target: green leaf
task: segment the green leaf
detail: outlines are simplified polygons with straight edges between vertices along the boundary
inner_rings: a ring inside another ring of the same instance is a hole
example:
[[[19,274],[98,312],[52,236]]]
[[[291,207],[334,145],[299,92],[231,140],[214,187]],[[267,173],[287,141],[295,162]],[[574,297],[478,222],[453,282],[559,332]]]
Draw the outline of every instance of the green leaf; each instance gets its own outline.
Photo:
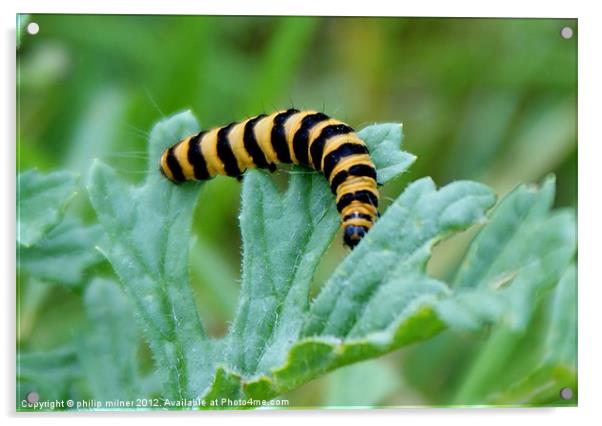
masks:
[[[576,373],[577,368],[576,364],[577,360],[577,269],[575,264],[572,264],[564,273],[554,293],[553,301],[550,307],[550,323],[545,345],[544,363],[562,364]]]
[[[116,282],[104,279],[95,279],[87,287],[84,294],[84,302],[88,323],[88,327],[85,333],[79,340],[79,356],[83,371],[87,379],[93,398],[103,401],[122,400],[132,400],[144,396],[139,376],[137,362],[137,354],[139,339],[138,330],[134,321],[130,302]]]
[[[21,403],[29,392],[36,392],[41,400],[66,400],[74,396],[74,383],[82,378],[82,372],[78,361],[76,348],[71,345],[67,345],[47,352],[17,353],[17,399],[18,407],[22,409]]]
[[[358,132],[358,136],[365,142],[369,149],[370,155],[378,170],[378,182],[385,183],[408,169],[408,168],[417,158],[413,155],[400,149],[403,138],[403,124],[393,123],[368,126],[362,129]]]
[[[502,316],[510,328],[524,331],[532,315],[538,296],[555,285],[573,257],[576,249],[575,218],[571,210],[550,211],[554,197],[555,182],[553,177],[546,180],[540,190],[532,186],[522,185],[506,197],[494,211],[488,224],[473,241],[455,279],[455,285],[458,295],[441,306],[438,310],[448,322],[461,329],[477,329],[485,322],[497,322]]]
[[[527,376],[509,386],[502,389],[489,397],[488,401],[493,404],[502,404],[513,403],[537,405],[572,406],[577,405],[577,281],[576,266],[573,264],[566,270],[554,291],[548,309],[548,326],[544,336],[543,348],[541,352],[539,363],[533,367]],[[559,396],[562,388],[568,388],[572,391],[573,397],[565,400]]]
[[[317,174],[306,175],[292,174],[287,192],[281,197],[272,181],[265,173],[250,171],[245,179],[242,200],[241,224],[243,244],[243,266],[240,302],[230,335],[229,363],[236,366],[242,372],[251,373],[273,363],[272,358],[282,357],[282,351],[286,351],[288,341],[300,328],[304,312],[307,308],[307,295],[314,270],[339,226],[339,220],[334,204],[333,198],[323,177]],[[280,322],[279,317],[287,318],[288,322]]]
[[[469,182],[455,182],[437,191],[432,180],[425,178],[411,184],[389,208],[362,242],[337,269],[313,304],[310,313],[310,319],[305,326],[304,335],[357,336],[379,329],[388,324],[406,308],[411,309],[416,300],[434,298],[448,293],[447,286],[425,276],[425,268],[432,246],[441,239],[454,231],[465,228],[476,222],[484,220],[484,212],[495,202],[495,197],[488,188],[480,184]]]
[[[122,182],[109,167],[97,162],[93,165],[88,187],[93,205],[110,241],[103,250],[123,283],[127,293],[134,301],[156,361],[163,371],[164,395],[169,398],[195,397],[204,386],[209,396],[214,363],[222,363],[241,373],[253,374],[257,371],[266,371],[284,361],[295,334],[301,332],[307,305],[307,297],[313,273],[322,255],[338,229],[340,220],[336,211],[333,197],[324,178],[318,174],[293,174],[287,192],[281,195],[265,173],[255,170],[247,172],[243,192],[243,210],[241,217],[244,256],[242,293],[236,318],[226,341],[207,341],[192,301],[186,264],[191,217],[200,184],[173,185],[158,174],[156,162],[161,151],[179,138],[196,130],[197,124],[188,112],[173,117],[157,125],[153,131],[149,147],[149,175],[142,186],[132,187]],[[401,127],[397,124],[384,124],[367,131],[366,141],[372,150],[381,142],[390,150],[376,155],[377,170],[386,170],[382,182],[403,171],[415,158],[401,151]],[[219,373],[215,379],[220,383],[231,383],[230,379],[221,381]],[[391,158],[401,161],[402,165],[392,165]],[[224,378],[238,376],[225,373]]]
[[[206,339],[188,284],[187,261],[192,213],[201,183],[173,185],[159,175],[156,162],[164,148],[199,127],[188,112],[166,119],[154,128],[149,146],[149,177],[137,188],[122,182],[110,168],[98,162],[92,167],[88,192],[109,240],[103,249],[135,306],[158,367],[166,398],[248,398],[271,399],[338,367],[374,357],[427,338],[448,327],[471,331],[501,321],[520,331],[531,318],[530,303],[552,285],[574,253],[573,217],[569,211],[549,212],[555,185],[550,179],[540,192],[526,186],[504,199],[475,240],[459,272],[454,289],[426,275],[426,266],[435,243],[472,225],[486,222],[486,211],[495,203],[495,197],[487,186],[465,180],[438,189],[429,177],[413,182],[383,214],[372,230],[338,267],[314,301],[309,300],[310,283],[318,263],[339,228],[340,220],[326,182],[318,173],[292,173],[287,191],[280,193],[267,173],[260,170],[249,170],[244,181],[240,219],[243,244],[242,286],[236,316],[226,338],[215,340]],[[373,154],[380,183],[384,183],[405,170],[415,157],[401,151],[401,125],[384,123],[359,131]]]
[[[500,375],[508,373],[509,368],[518,362],[518,348],[525,338],[535,312],[543,295],[556,285],[574,256],[576,248],[575,219],[572,211],[563,209],[551,211],[554,195],[554,178],[548,178],[541,187],[522,185],[505,197],[493,211],[488,222],[474,239],[459,269],[455,280],[453,297],[442,300],[436,307],[437,314],[455,331],[477,331],[488,325],[493,325],[492,335],[464,365],[465,370],[457,385],[451,402],[449,396],[438,396],[444,399],[436,403],[481,404],[488,396],[500,391]],[[463,336],[458,335],[448,340],[445,346],[437,347],[438,359],[429,360],[435,370],[444,371],[453,367],[449,365],[445,368],[437,366],[457,359],[456,353],[460,351],[467,352]],[[418,350],[415,358],[419,359],[434,350],[430,344]],[[408,362],[408,369],[416,368],[416,362]]]
[[[81,284],[85,270],[99,261],[101,257],[95,247],[103,239],[103,233],[100,225],[84,226],[77,218],[68,217],[47,233],[44,237],[31,247],[21,247],[19,251],[19,265],[28,275],[50,283],[60,283],[70,285]]]
[[[242,377],[244,393],[256,397],[273,397],[330,370],[349,363],[381,354],[406,344],[428,337],[447,326],[472,330],[495,319],[506,318],[514,325],[519,325],[529,318],[528,302],[552,284],[554,272],[563,267],[549,263],[567,264],[574,252],[574,234],[570,214],[566,212],[551,214],[548,221],[536,221],[550,206],[548,201],[553,193],[553,182],[547,183],[541,193],[529,188],[538,202],[528,203],[522,208],[529,209],[530,226],[523,228],[528,244],[520,238],[514,239],[506,253],[510,259],[493,263],[494,277],[507,274],[506,268],[518,269],[517,277],[500,290],[496,284],[488,294],[478,285],[454,295],[444,284],[427,277],[424,271],[433,244],[450,233],[484,220],[484,211],[494,203],[494,197],[485,186],[468,182],[457,182],[437,191],[430,180],[424,179],[412,184],[387,211],[373,229],[335,272],[311,307],[299,340],[290,347],[286,358],[274,363],[268,375],[259,370],[249,379]],[[468,323],[463,323],[460,309],[467,299],[481,302],[485,313]],[[505,214],[494,213],[491,218],[493,231],[484,231],[474,242],[478,246],[497,230],[500,223],[505,223]],[[514,306],[515,310],[487,310],[487,304],[496,297],[507,298],[500,307]],[[515,203],[511,197],[499,207]],[[294,328],[289,328],[289,338],[294,335]],[[283,323],[287,320],[280,314],[279,321]],[[451,306],[458,308],[451,312]]]
[[[108,166],[98,161],[92,165],[88,186],[90,198],[109,240],[103,251],[119,277],[128,295],[134,303],[144,333],[150,345],[164,388],[164,396],[171,399],[194,398],[209,382],[212,376],[208,365],[210,361],[210,349],[197,313],[188,280],[187,260],[193,207],[196,202],[201,184],[174,185],[160,175],[158,163],[162,150],[186,135],[198,130],[198,124],[190,112],[184,112],[157,124],[150,136],[148,176],[142,185],[134,187],[126,183]]]
[[[44,174],[34,170],[20,173],[17,179],[17,242],[26,247],[34,245],[52,228],[59,223],[63,216],[64,209],[76,194],[77,176],[71,172],[62,171]]]
[[[228,363],[239,371],[250,374],[256,371],[262,371],[282,361],[293,339],[301,329],[304,314],[308,307],[308,293],[314,271],[340,224],[333,197],[324,178],[319,174],[292,174],[287,192],[281,195],[268,175],[262,172],[249,171],[243,188],[241,222],[243,245],[243,266],[240,304],[229,338],[229,353]],[[402,160],[404,164],[395,169],[400,174],[415,159],[401,150],[401,127],[397,124],[383,124],[364,131],[370,150],[379,143],[377,137],[381,136],[390,156],[380,154],[375,162],[379,176],[381,169],[390,171],[381,180],[385,182],[393,177],[388,157]]]
[[[288,192],[280,196],[264,174],[256,173],[245,182],[242,219],[244,255],[241,304],[230,337],[228,364],[218,370],[213,386],[206,391],[208,395],[236,392],[231,396],[242,395],[268,399],[292,389],[328,371],[353,362],[374,357],[410,343],[429,337],[444,328],[444,323],[436,316],[433,308],[439,299],[450,293],[445,285],[426,276],[425,267],[432,245],[445,236],[484,218],[485,210],[494,203],[495,197],[485,186],[469,182],[457,182],[437,191],[430,178],[413,183],[388,209],[370,232],[337,269],[314,302],[309,304],[307,283],[339,220],[335,213],[324,213],[313,204],[300,202],[305,198],[318,198],[328,189],[314,190],[322,181],[316,176],[292,175]],[[328,236],[319,230],[327,217],[331,223]],[[294,275],[292,286],[279,278]],[[242,391],[231,385],[237,380],[241,381]],[[228,383],[228,388],[217,389],[222,383]],[[333,207],[325,205],[326,212]]]

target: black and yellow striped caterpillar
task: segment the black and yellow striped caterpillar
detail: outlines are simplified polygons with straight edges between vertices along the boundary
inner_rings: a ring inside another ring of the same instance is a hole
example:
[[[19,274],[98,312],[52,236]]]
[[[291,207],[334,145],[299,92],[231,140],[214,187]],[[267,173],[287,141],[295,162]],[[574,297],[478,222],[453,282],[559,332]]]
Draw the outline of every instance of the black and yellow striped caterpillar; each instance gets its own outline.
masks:
[[[377,210],[379,197],[375,168],[366,145],[349,126],[320,112],[289,109],[267,115],[263,114],[249,119],[189,136],[164,151],[160,160],[160,168],[165,177],[174,182],[210,179],[219,174],[240,178],[247,168],[258,167],[274,171],[277,163],[290,163],[310,167],[323,173],[336,197],[337,208],[342,218],[345,244],[352,248],[356,246],[373,224],[378,214]]]

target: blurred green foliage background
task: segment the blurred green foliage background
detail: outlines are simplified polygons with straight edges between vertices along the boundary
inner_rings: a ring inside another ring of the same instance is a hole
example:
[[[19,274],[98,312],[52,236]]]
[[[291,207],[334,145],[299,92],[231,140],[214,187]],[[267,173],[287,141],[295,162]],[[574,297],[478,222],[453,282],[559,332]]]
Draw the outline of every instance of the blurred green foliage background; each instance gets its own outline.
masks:
[[[38,35],[19,34],[17,87],[18,103],[18,171],[67,169],[85,175],[94,157],[113,164],[125,177],[137,182],[143,177],[147,137],[152,124],[164,116],[190,107],[205,128],[290,106],[321,110],[358,128],[374,122],[403,121],[406,149],[419,157],[410,172],[384,188],[384,200],[398,195],[410,180],[429,175],[440,185],[459,179],[472,179],[491,185],[500,197],[521,182],[537,182],[550,172],[557,175],[557,206],[576,206],[577,154],[576,137],[577,41],[560,37],[561,27],[570,26],[577,34],[577,20],[511,19],[131,16],[32,15],[27,18],[41,25]],[[439,355],[435,379],[426,365],[423,376],[402,366],[418,357],[411,348],[359,366],[357,375],[370,391],[370,401],[366,401],[366,391],[354,395],[343,369],[309,384],[289,395],[292,405],[357,404],[446,403],[461,377],[455,369],[480,343],[445,333],[432,344],[431,352]],[[196,216],[190,262],[193,286],[201,316],[212,335],[224,335],[237,302],[240,255],[238,213],[240,184],[234,179],[218,177],[205,187]],[[83,328],[81,290],[50,284],[39,291],[39,283],[21,282],[20,345],[26,351],[51,350],[68,341]],[[429,267],[432,274],[448,280],[474,231],[440,244]],[[317,288],[346,253],[336,239],[315,278]],[[93,213],[84,193],[79,194],[75,209],[84,220],[93,221]],[[90,276],[112,274],[107,264],[89,271]],[[447,338],[466,350],[448,352]],[[140,359],[150,364],[148,352],[141,341]],[[275,176],[284,182],[286,171]]]

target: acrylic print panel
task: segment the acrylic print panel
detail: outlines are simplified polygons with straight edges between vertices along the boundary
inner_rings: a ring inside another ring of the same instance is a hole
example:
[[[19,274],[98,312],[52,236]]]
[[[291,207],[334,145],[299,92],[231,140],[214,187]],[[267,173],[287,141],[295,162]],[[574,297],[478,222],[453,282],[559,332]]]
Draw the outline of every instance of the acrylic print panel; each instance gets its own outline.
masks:
[[[503,19],[50,15],[18,15],[18,151],[17,411],[335,408],[478,406],[573,406],[577,404],[576,333],[577,20],[567,19]]]

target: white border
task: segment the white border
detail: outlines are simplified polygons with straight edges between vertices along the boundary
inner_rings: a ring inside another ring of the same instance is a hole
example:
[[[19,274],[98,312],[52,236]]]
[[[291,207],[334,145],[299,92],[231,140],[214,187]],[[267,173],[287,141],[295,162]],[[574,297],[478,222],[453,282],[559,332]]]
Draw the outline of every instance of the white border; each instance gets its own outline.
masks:
[[[122,14],[203,14],[248,15],[292,15],[377,16],[427,16],[460,17],[468,16],[487,17],[540,17],[573,18],[584,10],[579,1],[567,1],[549,0],[544,3],[515,0],[506,0],[502,2],[486,2],[458,0],[452,2],[440,0],[435,1],[431,0],[396,2],[388,0],[372,0],[368,2],[362,2],[310,0],[291,2],[272,0],[253,0],[204,1],[194,2],[183,0],[160,1],[140,3],[136,1],[111,0],[79,2],[67,0],[22,0],[15,11],[26,13],[99,13]]]
[[[599,268],[600,222],[602,215],[600,199],[600,146],[602,142],[600,136],[600,80],[602,73],[600,62],[600,15],[595,13],[592,1],[556,1],[534,2],[509,0],[495,3],[483,1],[426,1],[400,2],[373,0],[366,2],[322,1],[308,0],[294,2],[255,0],[201,1],[180,0],[158,1],[142,6],[142,2],[118,0],[76,2],[67,0],[23,0],[16,4],[2,2],[3,42],[3,91],[6,95],[0,116],[6,137],[3,146],[2,224],[5,228],[1,268],[5,275],[5,349],[2,353],[5,380],[0,395],[5,416],[21,418],[27,422],[45,421],[49,424],[62,424],[66,421],[104,423],[110,419],[139,419],[152,424],[164,424],[166,416],[178,416],[177,421],[222,423],[235,421],[253,424],[271,421],[306,425],[308,421],[340,421],[363,424],[372,417],[379,423],[443,422],[447,425],[501,425],[530,423],[551,425],[583,424],[598,423],[602,417],[597,409],[600,384],[600,361],[602,357],[599,328],[602,297]],[[259,15],[276,14],[365,16],[370,15],[419,16],[544,17],[578,18],[579,56],[579,357],[579,408],[547,409],[420,409],[356,411],[274,411],[223,413],[95,413],[72,416],[46,414],[42,420],[33,415],[14,415],[14,359],[15,337],[14,325],[15,211],[14,145],[15,137],[15,16],[17,12],[152,14],[204,14]]]

